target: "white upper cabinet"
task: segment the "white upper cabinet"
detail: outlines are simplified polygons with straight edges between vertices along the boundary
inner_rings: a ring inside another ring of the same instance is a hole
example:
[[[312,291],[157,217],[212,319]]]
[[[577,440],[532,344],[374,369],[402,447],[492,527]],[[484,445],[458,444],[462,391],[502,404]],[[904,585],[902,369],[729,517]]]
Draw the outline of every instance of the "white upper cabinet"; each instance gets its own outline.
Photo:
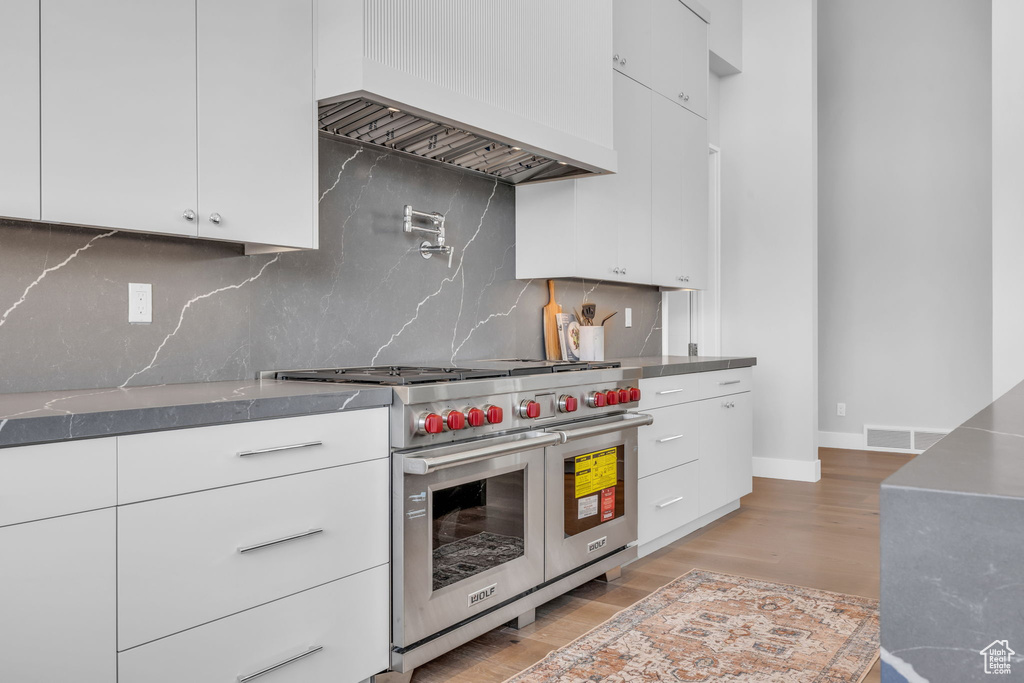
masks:
[[[310,1],[268,0],[201,0],[197,1],[198,73],[198,236],[221,240],[301,247],[316,247],[316,142],[312,32],[314,10]]]
[[[651,245],[652,283],[659,286],[704,289],[707,284],[708,250],[708,194],[709,190],[707,121],[659,95],[654,94],[652,113],[653,129],[659,132],[660,143],[654,146],[652,168],[652,222]]]
[[[197,235],[196,221],[183,218],[187,211],[196,212],[196,98],[195,3],[158,0],[46,0],[41,7],[42,220],[191,236]]]
[[[654,46],[656,57],[652,64],[651,85],[652,89],[702,117],[707,117],[708,39],[708,24],[679,0],[653,0],[651,27],[649,37]]]
[[[623,74],[650,88],[652,81],[652,38],[651,34],[652,4],[658,4],[659,0],[614,0],[613,5],[613,68]],[[658,60],[663,57],[659,53]],[[674,2],[678,0],[667,0]]]
[[[155,0],[48,0],[41,5],[43,220],[196,236],[196,222],[183,219],[185,211],[196,211],[196,4]]]
[[[4,0],[0,5],[0,26],[3,30],[3,36],[0,40],[0,88],[5,102],[0,113],[0,211],[0,216],[37,220],[40,216],[39,156],[39,0]]]
[[[317,247],[315,115],[313,44],[313,0],[199,0],[195,2],[168,2],[164,0],[48,0],[43,4],[39,28],[41,38],[42,220],[127,230],[199,237],[275,247],[313,248]]]

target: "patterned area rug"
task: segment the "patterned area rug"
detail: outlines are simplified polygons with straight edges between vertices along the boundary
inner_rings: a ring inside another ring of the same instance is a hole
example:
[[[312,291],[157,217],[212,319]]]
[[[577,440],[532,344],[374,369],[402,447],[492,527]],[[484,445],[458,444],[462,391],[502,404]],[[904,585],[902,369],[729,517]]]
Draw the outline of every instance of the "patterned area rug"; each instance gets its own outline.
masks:
[[[496,566],[503,564],[524,554],[524,539],[484,531],[435,548],[433,552],[433,590],[437,590]]]
[[[658,590],[571,643],[549,654],[544,660],[506,681],[510,683],[565,683],[578,681],[607,683],[668,681],[677,682],[727,681],[731,683],[860,683],[878,656],[879,624],[877,600],[703,571],[695,569]]]

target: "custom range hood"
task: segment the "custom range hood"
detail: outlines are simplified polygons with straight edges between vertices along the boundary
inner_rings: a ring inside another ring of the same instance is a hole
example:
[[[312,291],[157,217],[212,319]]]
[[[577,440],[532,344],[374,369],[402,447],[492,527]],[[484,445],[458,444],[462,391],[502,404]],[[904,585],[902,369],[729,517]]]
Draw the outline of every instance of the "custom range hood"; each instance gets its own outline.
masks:
[[[557,3],[539,3],[534,0],[507,0],[497,3],[474,0],[318,0],[317,69],[318,127],[325,133],[446,164],[515,184],[559,180],[605,174],[616,171],[616,154],[612,147],[612,70],[605,61],[611,49],[611,0],[561,0]]]

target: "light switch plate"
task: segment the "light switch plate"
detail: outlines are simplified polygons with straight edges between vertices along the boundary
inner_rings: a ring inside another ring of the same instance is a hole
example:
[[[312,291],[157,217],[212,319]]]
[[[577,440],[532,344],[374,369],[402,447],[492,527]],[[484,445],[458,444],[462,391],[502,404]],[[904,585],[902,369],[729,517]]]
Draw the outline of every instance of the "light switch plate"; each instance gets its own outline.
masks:
[[[147,283],[129,283],[128,287],[129,291],[129,303],[128,322],[134,324],[148,324],[152,322],[152,285]]]
[[[632,309],[628,307],[624,309],[624,327],[628,328],[632,327]]]

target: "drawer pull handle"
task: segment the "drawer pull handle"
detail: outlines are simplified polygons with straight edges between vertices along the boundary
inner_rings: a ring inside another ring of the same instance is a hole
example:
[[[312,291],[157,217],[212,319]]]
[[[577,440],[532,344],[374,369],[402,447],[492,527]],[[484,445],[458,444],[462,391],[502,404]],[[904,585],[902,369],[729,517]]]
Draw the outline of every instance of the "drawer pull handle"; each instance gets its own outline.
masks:
[[[683,388],[677,388],[679,389],[674,389],[661,391],[657,392],[657,395],[665,395],[677,393],[681,392],[686,390]]]
[[[667,507],[683,500],[685,496],[679,496],[663,503],[657,505],[656,508],[661,509]]]
[[[676,440],[684,437],[684,434],[680,434],[676,435],[667,437],[657,440],[657,443],[664,443]]]
[[[306,651],[263,669],[248,675],[238,676],[237,683],[245,683],[272,672],[323,650],[323,646],[312,646]]]
[[[245,457],[269,453],[305,448],[324,445],[322,441],[312,441],[303,443],[246,451],[238,452],[237,457]]]
[[[720,386],[728,385],[737,384],[741,382],[742,381],[738,379],[736,380],[731,380],[718,382]]]
[[[316,528],[303,532],[280,538],[251,546],[239,547],[238,552],[243,554],[270,547],[291,541],[323,533],[324,529],[320,528]]]

